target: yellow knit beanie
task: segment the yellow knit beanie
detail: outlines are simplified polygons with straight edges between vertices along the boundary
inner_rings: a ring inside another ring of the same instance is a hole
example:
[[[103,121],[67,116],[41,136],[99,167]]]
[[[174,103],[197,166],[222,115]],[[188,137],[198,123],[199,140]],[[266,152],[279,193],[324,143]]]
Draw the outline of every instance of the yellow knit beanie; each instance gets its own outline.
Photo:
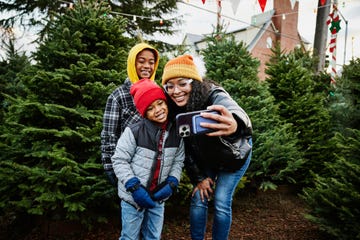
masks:
[[[183,55],[168,61],[165,66],[163,70],[162,81],[162,85],[166,84],[167,81],[173,78],[179,78],[181,77],[190,78],[195,80],[202,81],[202,78],[199,73],[195,64],[194,64],[192,56],[188,55]]]

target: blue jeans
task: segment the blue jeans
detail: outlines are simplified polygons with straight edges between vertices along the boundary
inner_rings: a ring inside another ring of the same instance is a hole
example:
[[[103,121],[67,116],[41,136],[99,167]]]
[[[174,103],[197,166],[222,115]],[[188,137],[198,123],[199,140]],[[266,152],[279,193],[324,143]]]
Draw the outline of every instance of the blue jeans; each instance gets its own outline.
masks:
[[[240,170],[234,172],[212,171],[210,170],[207,172],[208,176],[215,180],[214,203],[214,216],[212,230],[212,240],[224,240],[228,239],[230,229],[232,220],[232,203],[233,195],[238,184],[248,168],[251,158],[252,153],[250,153],[245,163]],[[203,240],[205,236],[208,210],[208,200],[206,199],[202,203],[199,192],[198,190],[191,200],[190,211],[190,222],[191,240]]]
[[[141,234],[141,239],[146,240],[160,240],[161,236],[164,218],[164,203],[155,202],[156,206],[154,208],[148,209],[138,210],[134,207],[125,201],[121,201],[122,219],[122,228],[121,235],[119,240],[139,240]]]

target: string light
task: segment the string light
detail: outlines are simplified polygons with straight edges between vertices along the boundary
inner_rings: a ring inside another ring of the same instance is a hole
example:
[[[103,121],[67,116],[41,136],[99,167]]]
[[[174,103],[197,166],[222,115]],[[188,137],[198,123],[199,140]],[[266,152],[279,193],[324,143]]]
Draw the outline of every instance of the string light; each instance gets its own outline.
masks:
[[[224,17],[234,21],[242,23],[252,27],[260,29],[260,30],[276,34],[279,34],[277,31],[270,30],[266,28],[249,23],[245,21],[240,20],[232,17],[221,14],[221,17]],[[186,5],[191,6],[210,13],[216,14],[218,13],[207,9],[202,8],[195,5],[184,2],[179,2]],[[299,40],[299,39],[289,35],[282,33],[280,33],[280,34],[282,37],[286,37],[286,38],[295,40]],[[305,41],[300,39],[301,42],[303,42]],[[281,15],[275,15],[278,16],[283,16]]]
[[[234,21],[239,22],[258,29],[272,33],[279,34],[283,37],[290,38],[288,39],[300,40],[289,35],[275,31],[270,30],[263,27],[258,26],[254,24],[249,23],[245,21],[238,19],[222,14],[219,15],[222,17],[227,18]],[[206,9],[202,8],[192,4],[188,3],[189,2],[184,0],[179,2],[192,7],[208,12],[213,14],[217,14],[219,13]],[[293,11],[295,12],[281,13],[283,14],[272,15],[272,17],[281,17],[285,20],[286,19],[286,15],[297,14],[300,12],[298,11]],[[314,11],[321,8],[327,7],[333,5],[333,3],[329,3],[321,6],[318,6],[316,10],[315,8]],[[304,41],[300,39],[301,42],[305,42]],[[340,13],[339,9],[338,12]]]
[[[142,19],[150,19],[155,21],[159,21],[162,25],[164,20],[172,20],[177,19],[183,16],[184,15],[179,15],[179,16],[167,19],[157,18],[144,16],[132,14],[122,13],[120,12],[110,11],[108,12],[116,15],[120,15],[132,17],[135,22],[136,18],[136,17],[140,17]],[[196,6],[189,3],[189,0],[185,0],[178,2],[188,5],[214,14],[218,14],[219,13],[215,12],[199,7]],[[278,17],[280,16],[284,19],[286,19],[286,15],[296,14],[300,13],[297,11],[295,12],[290,12],[271,16],[274,17]],[[241,22],[250,25],[252,25],[237,19],[221,14],[220,16],[223,17],[228,18],[235,21]],[[64,2],[62,3],[69,4],[69,9],[73,9],[73,3],[71,2],[66,1],[62,0],[57,0],[60,2]],[[331,5],[334,3],[329,3],[318,7],[314,9],[314,13],[316,13],[318,9],[326,7]],[[345,1],[343,1],[342,3],[344,7],[345,5]],[[67,5],[66,5],[61,6],[60,4],[60,7],[67,7]]]
[[[290,12],[274,15],[271,17],[280,17],[280,15],[283,19],[284,20],[285,20],[287,15],[297,14],[300,12],[298,11],[292,11],[294,12]],[[328,7],[326,6],[331,6],[331,4],[325,4],[327,5],[319,6],[319,7],[314,9],[313,12],[316,13],[317,13],[317,10],[321,8]]]
[[[107,13],[110,13],[116,15],[120,15],[130,17],[132,17],[135,23],[138,17],[142,19],[150,19],[155,21],[159,21],[160,25],[163,25],[164,21],[168,21],[180,18],[184,15],[179,15],[179,16],[166,19],[161,18],[157,18],[145,16],[138,15],[125,13],[118,12],[112,11],[107,11]],[[57,0],[60,2],[64,3],[64,5],[61,4],[60,7],[67,7],[69,4],[69,8],[72,9],[73,9],[73,3],[71,2],[66,1],[62,0]]]
[[[136,22],[137,18],[138,17],[142,19],[150,19],[155,21],[159,21],[159,25],[163,25],[164,21],[169,20],[177,19],[182,17],[184,15],[179,15],[179,16],[167,19],[157,18],[132,14],[118,12],[112,11],[108,11],[108,13],[125,16],[132,17],[134,22]],[[222,14],[219,15],[222,17],[227,18],[231,20],[239,22],[258,29],[273,33],[279,34],[278,32],[263,28],[238,19]],[[180,1],[177,3],[182,3],[189,6],[214,14],[219,14],[219,13],[206,9],[197,6],[190,3],[189,4],[189,0],[182,0],[184,1]],[[286,15],[296,14],[300,13],[297,11],[295,12],[290,12],[271,16],[274,17],[280,17],[280,15],[284,21],[286,19]],[[66,4],[69,4],[69,8],[72,9],[73,7],[73,3],[71,2],[66,1],[62,0],[57,0]],[[284,37],[291,39],[298,40],[298,39],[288,35],[281,33],[281,36]],[[333,4],[331,3],[322,6],[318,6],[315,10],[314,8],[314,13],[316,13],[317,9],[323,8]],[[345,2],[343,2],[344,6]],[[299,40],[302,41],[303,43],[303,40]]]

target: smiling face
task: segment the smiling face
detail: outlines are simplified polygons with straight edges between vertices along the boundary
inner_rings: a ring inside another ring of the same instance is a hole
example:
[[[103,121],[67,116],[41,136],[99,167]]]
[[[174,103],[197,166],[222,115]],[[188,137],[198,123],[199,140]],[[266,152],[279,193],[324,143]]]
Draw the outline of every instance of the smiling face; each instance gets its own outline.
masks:
[[[151,121],[161,124],[166,122],[167,121],[168,111],[168,107],[165,101],[161,99],[159,99],[152,102],[152,103],[147,109],[145,115],[145,117]]]
[[[192,89],[192,84],[191,86],[192,79],[184,78],[175,78],[168,80],[164,87],[171,99],[175,102],[177,106],[182,107],[186,105],[188,103]]]
[[[136,71],[138,76],[139,76],[139,79],[146,78],[150,78],[154,71],[155,67],[156,59],[154,54],[151,50],[147,49],[145,49],[143,50],[137,54],[135,64]]]

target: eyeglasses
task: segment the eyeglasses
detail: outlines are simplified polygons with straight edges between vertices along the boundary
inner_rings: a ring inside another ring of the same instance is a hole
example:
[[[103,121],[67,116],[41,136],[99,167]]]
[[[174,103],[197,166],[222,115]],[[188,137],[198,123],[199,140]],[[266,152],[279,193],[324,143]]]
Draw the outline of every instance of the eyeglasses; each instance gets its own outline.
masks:
[[[163,86],[163,87],[168,94],[172,93],[176,90],[174,89],[177,88],[180,90],[186,90],[191,83],[192,83],[193,79],[190,79],[183,78],[179,79],[177,84],[168,83],[164,85]]]

